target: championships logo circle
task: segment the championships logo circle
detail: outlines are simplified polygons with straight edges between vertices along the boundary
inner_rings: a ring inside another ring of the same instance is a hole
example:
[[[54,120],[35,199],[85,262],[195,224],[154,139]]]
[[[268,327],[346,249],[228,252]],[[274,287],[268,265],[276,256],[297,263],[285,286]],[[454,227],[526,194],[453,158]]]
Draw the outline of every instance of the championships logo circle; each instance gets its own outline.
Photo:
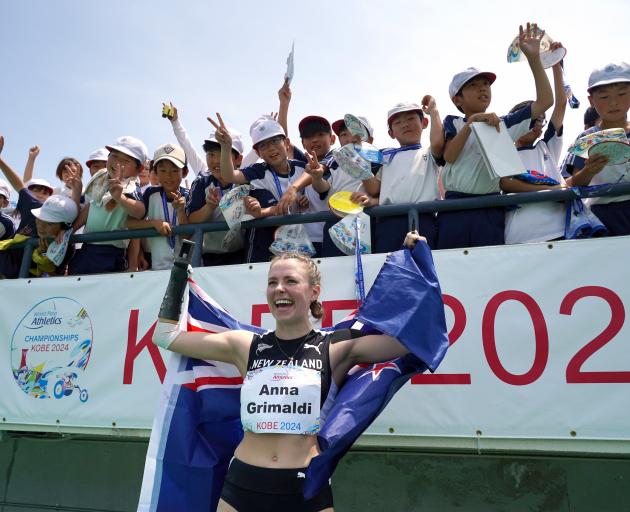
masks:
[[[40,302],[31,308],[21,320],[14,331],[11,342],[11,362],[13,374],[17,384],[23,392],[32,397],[43,399],[52,398],[59,399],[76,393],[82,403],[88,401],[88,390],[79,386],[79,382],[89,361],[93,338],[92,324],[86,309],[75,300],[65,297],[51,297]]]

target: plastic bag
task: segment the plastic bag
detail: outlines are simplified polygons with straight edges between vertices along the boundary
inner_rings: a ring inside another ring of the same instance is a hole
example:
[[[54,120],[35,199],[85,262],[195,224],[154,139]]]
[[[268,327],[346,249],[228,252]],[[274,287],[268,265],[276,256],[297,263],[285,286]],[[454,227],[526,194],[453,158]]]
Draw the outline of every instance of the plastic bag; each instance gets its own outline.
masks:
[[[356,238],[355,231],[356,218],[360,218],[360,250],[361,254],[371,254],[370,216],[362,212],[355,215],[347,215],[329,229],[329,234],[333,242],[341,252],[347,255],[354,255]]]
[[[565,239],[572,239],[589,238],[603,236],[608,235],[608,230],[595,214],[591,210],[588,206],[583,203],[582,199],[577,198],[567,203],[565,230]]]
[[[316,252],[303,224],[296,224],[294,225],[285,225],[278,227],[275,233],[275,239],[268,249],[275,255],[279,255],[283,252],[298,252],[310,256],[314,256]]]

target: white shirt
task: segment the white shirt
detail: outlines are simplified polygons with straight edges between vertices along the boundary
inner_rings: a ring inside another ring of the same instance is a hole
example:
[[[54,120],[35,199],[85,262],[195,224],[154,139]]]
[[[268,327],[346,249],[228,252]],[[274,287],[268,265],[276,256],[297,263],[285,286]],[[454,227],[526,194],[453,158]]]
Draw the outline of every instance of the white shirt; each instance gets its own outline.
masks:
[[[437,200],[440,198],[437,182],[439,168],[432,155],[429,148],[420,148],[396,153],[390,163],[389,156],[385,156],[385,162],[375,177],[381,181],[379,200],[380,205],[408,203]]]
[[[551,240],[564,236],[566,218],[566,207],[565,203],[550,202],[519,205],[517,209],[506,212],[505,237],[505,244],[539,242]],[[520,148],[518,152],[527,170],[536,170],[564,184],[558,165],[562,147],[562,136],[558,134],[551,123],[542,138],[531,148]]]

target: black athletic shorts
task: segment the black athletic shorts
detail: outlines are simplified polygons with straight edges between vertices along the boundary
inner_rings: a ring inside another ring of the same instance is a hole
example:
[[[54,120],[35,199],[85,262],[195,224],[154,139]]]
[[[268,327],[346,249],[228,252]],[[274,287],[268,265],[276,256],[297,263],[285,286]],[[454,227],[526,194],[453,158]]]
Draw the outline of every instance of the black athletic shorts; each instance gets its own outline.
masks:
[[[284,469],[265,468],[249,465],[235,458],[230,464],[222,491],[221,498],[239,512],[317,512],[333,506],[332,490],[329,484],[325,485],[315,497],[310,500],[305,500],[302,493],[305,478],[306,468]]]

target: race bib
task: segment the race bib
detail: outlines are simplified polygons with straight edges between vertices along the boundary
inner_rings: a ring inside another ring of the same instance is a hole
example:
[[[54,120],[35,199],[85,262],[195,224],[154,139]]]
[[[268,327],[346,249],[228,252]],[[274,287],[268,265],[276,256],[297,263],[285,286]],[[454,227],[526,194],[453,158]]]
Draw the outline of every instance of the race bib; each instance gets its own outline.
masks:
[[[244,429],[256,433],[303,434],[315,434],[319,432],[320,423],[321,376],[319,371],[290,365],[292,366],[272,366],[249,371],[245,377],[241,391],[241,419]]]

